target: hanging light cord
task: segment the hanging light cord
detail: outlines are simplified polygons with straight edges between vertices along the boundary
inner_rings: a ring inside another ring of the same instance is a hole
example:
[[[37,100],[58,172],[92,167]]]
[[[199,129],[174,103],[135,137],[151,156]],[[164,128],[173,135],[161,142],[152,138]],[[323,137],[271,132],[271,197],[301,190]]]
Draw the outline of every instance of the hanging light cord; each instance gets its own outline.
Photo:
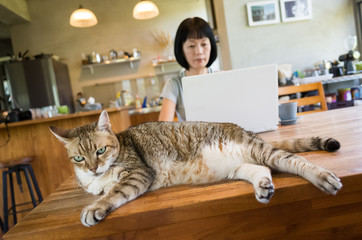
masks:
[[[10,135],[7,123],[8,123],[8,119],[3,119],[5,120],[1,120],[0,124],[2,122],[6,123],[5,124],[6,129],[7,133],[7,138],[6,142],[0,145],[0,148],[6,146],[8,143],[10,139]]]

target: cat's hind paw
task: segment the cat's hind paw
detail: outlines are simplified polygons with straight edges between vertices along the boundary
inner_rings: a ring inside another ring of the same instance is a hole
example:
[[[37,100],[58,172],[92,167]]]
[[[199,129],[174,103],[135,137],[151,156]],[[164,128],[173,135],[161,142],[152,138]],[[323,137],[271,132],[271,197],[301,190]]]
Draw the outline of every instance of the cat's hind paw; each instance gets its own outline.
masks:
[[[89,227],[94,225],[98,223],[104,218],[107,216],[111,209],[107,208],[104,206],[91,205],[83,209],[81,216],[81,221],[83,225]]]
[[[270,178],[265,177],[261,179],[258,185],[258,186],[255,187],[255,193],[256,199],[260,202],[265,204],[269,202],[274,193],[274,186]]]

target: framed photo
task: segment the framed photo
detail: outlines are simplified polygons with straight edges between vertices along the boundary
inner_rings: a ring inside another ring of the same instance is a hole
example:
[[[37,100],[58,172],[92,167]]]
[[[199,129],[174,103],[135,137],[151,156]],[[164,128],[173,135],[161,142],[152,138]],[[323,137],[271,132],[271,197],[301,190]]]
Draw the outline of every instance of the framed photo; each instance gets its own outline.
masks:
[[[312,7],[311,0],[280,0],[282,20],[284,22],[299,21],[303,20],[312,19]]]
[[[249,26],[256,26],[270,24],[275,24],[280,22],[279,8],[277,2],[278,1],[264,1],[260,2],[253,2],[247,3],[247,10]]]

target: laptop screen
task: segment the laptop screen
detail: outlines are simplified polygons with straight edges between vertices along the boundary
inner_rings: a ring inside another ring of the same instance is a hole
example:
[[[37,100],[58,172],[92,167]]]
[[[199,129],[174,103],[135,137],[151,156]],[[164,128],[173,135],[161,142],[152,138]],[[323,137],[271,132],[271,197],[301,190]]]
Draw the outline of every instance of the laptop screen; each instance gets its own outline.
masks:
[[[247,130],[255,132],[262,132],[276,129],[278,125],[278,86],[277,65],[269,65],[218,72],[210,74],[190,76],[182,79],[186,121],[228,122],[235,123]]]

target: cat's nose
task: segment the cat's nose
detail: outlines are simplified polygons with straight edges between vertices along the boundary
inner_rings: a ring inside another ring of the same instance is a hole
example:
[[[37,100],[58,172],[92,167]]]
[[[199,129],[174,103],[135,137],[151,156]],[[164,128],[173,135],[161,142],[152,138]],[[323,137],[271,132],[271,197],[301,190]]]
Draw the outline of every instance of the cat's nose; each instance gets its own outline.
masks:
[[[94,168],[89,168],[89,170],[95,173],[97,171],[97,167],[92,167]]]

